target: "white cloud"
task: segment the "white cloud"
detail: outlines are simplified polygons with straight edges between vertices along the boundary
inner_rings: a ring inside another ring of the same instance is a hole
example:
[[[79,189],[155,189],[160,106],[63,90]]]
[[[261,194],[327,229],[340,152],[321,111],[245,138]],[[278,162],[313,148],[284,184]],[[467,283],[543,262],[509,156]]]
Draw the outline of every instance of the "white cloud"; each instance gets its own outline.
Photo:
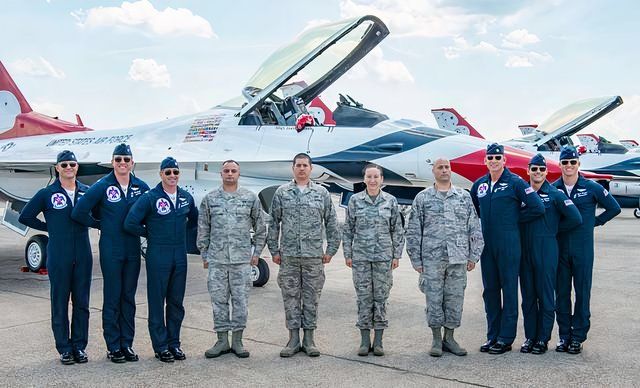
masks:
[[[446,37],[460,35],[466,31],[475,29],[479,33],[486,32],[488,26],[497,20],[492,15],[470,13],[462,7],[442,6],[438,0],[406,0],[402,1],[392,0],[342,0],[339,5],[342,18],[355,17],[368,14],[376,15],[382,19],[392,32],[392,36],[397,37],[408,36],[431,37]]]
[[[455,37],[453,46],[448,46],[443,48],[445,57],[448,59],[454,59],[460,57],[461,54],[465,52],[494,53],[498,53],[498,49],[493,45],[487,42],[482,41],[475,45],[470,45],[464,37]]]
[[[526,67],[532,67],[536,64],[544,62],[550,62],[553,58],[550,54],[546,53],[542,53],[531,51],[527,52],[523,52],[516,54],[510,55],[505,63],[505,67],[513,68]]]
[[[59,104],[54,103],[47,101],[37,100],[30,103],[34,111],[41,113],[48,116],[57,117],[61,115],[64,110],[64,106]]]
[[[540,42],[540,39],[534,34],[530,33],[525,29],[518,29],[513,31],[512,31],[504,37],[502,42],[502,46],[508,48],[522,48],[523,46]]]
[[[109,27],[122,27],[138,29],[157,35],[191,35],[206,38],[217,38],[209,22],[201,16],[195,15],[189,9],[168,7],[161,11],[157,10],[148,0],[142,0],[135,2],[123,2],[120,7],[100,7],[92,8],[86,11],[81,9],[70,14],[78,21],[78,25],[84,28]]]
[[[505,67],[513,68],[528,67],[533,67],[533,65],[529,59],[528,57],[524,56],[517,55],[513,55],[508,57],[506,64],[505,62]]]
[[[414,83],[414,78],[403,62],[385,59],[384,54],[381,48],[376,47],[359,63],[352,68],[348,73],[349,79],[364,79],[372,75],[378,80],[384,82],[395,82]]]
[[[128,73],[131,80],[136,81],[148,82],[152,87],[163,87],[170,88],[171,78],[166,65],[160,65],[153,59],[144,59],[139,58],[134,59]]]
[[[11,64],[12,71],[16,74],[21,74],[38,77],[51,77],[61,79],[65,78],[65,73],[61,70],[56,68],[52,64],[42,57],[35,58],[37,59],[29,58],[20,59],[15,61]]]

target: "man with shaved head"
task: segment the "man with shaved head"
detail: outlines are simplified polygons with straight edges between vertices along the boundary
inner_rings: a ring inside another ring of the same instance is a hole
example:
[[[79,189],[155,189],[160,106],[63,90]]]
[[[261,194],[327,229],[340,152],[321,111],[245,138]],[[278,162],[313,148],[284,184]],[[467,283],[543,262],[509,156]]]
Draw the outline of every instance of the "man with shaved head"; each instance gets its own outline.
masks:
[[[212,358],[231,352],[241,358],[249,357],[249,352],[244,347],[242,340],[248,314],[248,299],[251,286],[251,266],[258,264],[259,256],[265,244],[266,228],[259,199],[256,194],[238,185],[240,174],[240,164],[233,160],[223,161],[220,173],[222,185],[206,195],[200,206],[198,225],[197,245],[204,261],[204,267],[208,269],[208,288],[211,298],[213,310],[214,326],[218,339],[214,346],[205,352],[205,357]],[[232,331],[232,341],[229,345],[229,331]],[[251,234],[252,230],[254,234],[253,242]]]
[[[433,339],[430,355],[436,357],[442,356],[443,350],[461,356],[466,355],[467,351],[456,342],[453,335],[454,329],[460,326],[466,283],[466,271],[472,271],[479,260],[484,244],[480,224],[469,193],[452,185],[450,162],[444,158],[438,158],[433,164],[434,185],[420,192],[414,200],[406,232],[407,251],[410,257],[414,270],[420,274],[419,285],[426,298],[426,313],[428,326],[432,329]],[[444,326],[444,340],[442,333]]]

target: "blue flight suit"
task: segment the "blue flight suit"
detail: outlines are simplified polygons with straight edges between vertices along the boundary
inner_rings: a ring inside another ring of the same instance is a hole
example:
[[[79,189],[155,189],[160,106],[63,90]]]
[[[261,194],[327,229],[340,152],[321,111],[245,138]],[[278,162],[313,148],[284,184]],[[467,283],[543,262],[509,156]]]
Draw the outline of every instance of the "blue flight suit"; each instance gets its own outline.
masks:
[[[134,204],[125,220],[124,226],[127,231],[134,234],[147,237],[148,244],[146,261],[149,314],[148,325],[154,351],[158,353],[173,348],[180,348],[180,329],[185,312],[183,304],[186,283],[187,267],[186,235],[187,229],[197,226],[198,211],[193,198],[188,192],[178,188],[175,208],[159,182],[156,187],[147,192]],[[166,326],[165,323],[165,300],[166,302]]]
[[[610,193],[599,184],[580,176],[570,194],[566,192],[566,188],[561,178],[554,182],[554,186],[565,193],[574,202],[582,217],[582,225],[572,230],[559,233],[558,237],[560,253],[556,289],[556,318],[558,325],[560,339],[569,340],[585,341],[590,327],[590,298],[594,257],[594,227],[603,225],[621,212],[620,206]],[[573,282],[575,293],[575,302],[572,316],[571,301],[571,289]],[[596,216],[596,205],[602,206],[606,210]]]
[[[125,195],[116,178],[113,171],[90,187],[73,211],[72,218],[82,224],[101,230],[99,244],[101,269],[103,276],[103,308],[102,315],[103,333],[108,351],[113,352],[132,347],[135,330],[135,317],[136,307],[135,298],[140,268],[140,237],[126,232],[123,228],[124,220],[130,208],[149,188],[146,183],[132,175]]]
[[[87,227],[73,221],[71,215],[74,204],[57,178],[52,184],[42,189],[29,201],[20,214],[19,222],[34,229],[48,232],[49,238],[47,248],[47,266],[50,283],[51,311],[52,328],[57,351],[61,353],[85,350],[88,342],[90,289],[93,261],[88,231]],[[74,198],[76,202],[89,187],[77,181]],[[71,330],[69,330],[68,306],[70,297],[73,305],[72,311]],[[38,213],[44,213],[45,223],[37,218]]]
[[[481,270],[484,288],[483,295],[487,320],[487,340],[503,342],[508,345],[512,344],[516,336],[518,312],[518,278],[521,256],[520,235],[518,223],[522,202],[526,205],[532,215],[544,213],[544,206],[540,198],[525,181],[505,168],[501,176],[492,188],[490,173],[480,178],[473,184],[470,193],[475,207],[480,217],[485,244],[481,257]]]
[[[520,270],[520,281],[525,337],[534,341],[542,341],[547,343],[550,339],[555,317],[555,291],[558,262],[558,245],[556,237],[559,230],[564,231],[570,230],[581,224],[582,218],[577,208],[573,203],[564,193],[545,181],[537,192],[545,206],[545,213],[541,215],[530,216],[528,207],[522,209],[520,219],[520,226],[522,250],[522,256]]]

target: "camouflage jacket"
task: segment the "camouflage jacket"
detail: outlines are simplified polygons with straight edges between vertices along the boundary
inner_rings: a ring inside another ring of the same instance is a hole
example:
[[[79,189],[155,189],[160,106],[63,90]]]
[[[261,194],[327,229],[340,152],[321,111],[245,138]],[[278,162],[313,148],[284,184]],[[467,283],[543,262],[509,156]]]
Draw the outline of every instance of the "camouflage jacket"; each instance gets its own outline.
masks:
[[[274,194],[270,213],[271,219],[268,232],[267,243],[271,254],[289,257],[320,257],[324,254],[323,247],[322,227],[325,228],[327,241],[326,254],[332,256],[336,254],[340,243],[340,235],[336,213],[329,192],[323,187],[312,182],[301,193],[294,181],[279,187]]]
[[[201,202],[198,222],[197,245],[201,252],[203,259],[211,263],[230,264],[242,264],[251,262],[252,248],[251,231],[254,230],[254,248],[253,255],[259,255],[264,248],[266,236],[266,228],[261,206],[257,196],[249,190],[239,187],[236,192],[226,192],[220,187],[207,194]]]
[[[343,235],[343,247],[345,259],[351,259],[355,261],[385,261],[401,258],[404,244],[404,231],[396,197],[392,195],[381,191],[373,202],[365,190],[351,196],[346,213]]]
[[[480,223],[476,213],[469,193],[464,190],[452,186],[443,199],[433,186],[422,191],[415,197],[406,232],[407,250],[414,268],[422,267],[425,261],[439,260],[443,258],[434,256],[434,252],[438,252],[441,248],[445,248],[451,264],[461,264],[470,261],[478,263],[484,244]]]

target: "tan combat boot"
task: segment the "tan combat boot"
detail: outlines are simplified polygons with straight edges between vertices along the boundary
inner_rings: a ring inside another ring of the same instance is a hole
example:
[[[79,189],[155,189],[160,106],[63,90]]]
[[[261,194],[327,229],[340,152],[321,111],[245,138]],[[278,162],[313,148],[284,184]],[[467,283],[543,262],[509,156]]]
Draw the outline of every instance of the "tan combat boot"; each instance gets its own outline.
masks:
[[[205,358],[214,358],[218,357],[223,354],[229,353],[231,350],[229,343],[228,336],[228,331],[221,331],[217,333],[218,340],[212,348],[208,349],[205,353]]]
[[[369,351],[371,351],[371,346],[370,329],[362,329],[360,330],[361,336],[361,343],[357,354],[360,356],[368,356]]]
[[[455,340],[453,335],[454,333],[454,329],[450,329],[445,327],[444,332],[445,333],[443,342],[442,343],[442,350],[449,352],[458,356],[463,356],[467,355],[467,350],[459,346],[459,345]]]
[[[437,357],[438,357],[442,356],[443,352],[442,336],[442,332],[441,327],[437,327],[439,328],[431,328],[432,330],[433,335],[432,346],[429,352],[430,356]]]
[[[242,358],[246,358],[250,356],[249,351],[245,350],[242,341],[243,334],[243,330],[232,331],[232,339],[231,350],[237,357]]]
[[[285,358],[290,357],[294,355],[299,352],[301,348],[299,334],[299,329],[289,329],[289,340],[286,346],[282,349],[280,353],[280,357],[284,357]]]
[[[304,329],[304,334],[302,346],[301,348],[303,352],[305,352],[308,356],[313,357],[319,357],[320,353],[316,346],[314,342],[314,329]]]
[[[376,329],[375,328],[374,333],[373,354],[376,356],[383,356],[384,354],[384,350],[382,342],[382,339],[384,330],[382,329]]]

